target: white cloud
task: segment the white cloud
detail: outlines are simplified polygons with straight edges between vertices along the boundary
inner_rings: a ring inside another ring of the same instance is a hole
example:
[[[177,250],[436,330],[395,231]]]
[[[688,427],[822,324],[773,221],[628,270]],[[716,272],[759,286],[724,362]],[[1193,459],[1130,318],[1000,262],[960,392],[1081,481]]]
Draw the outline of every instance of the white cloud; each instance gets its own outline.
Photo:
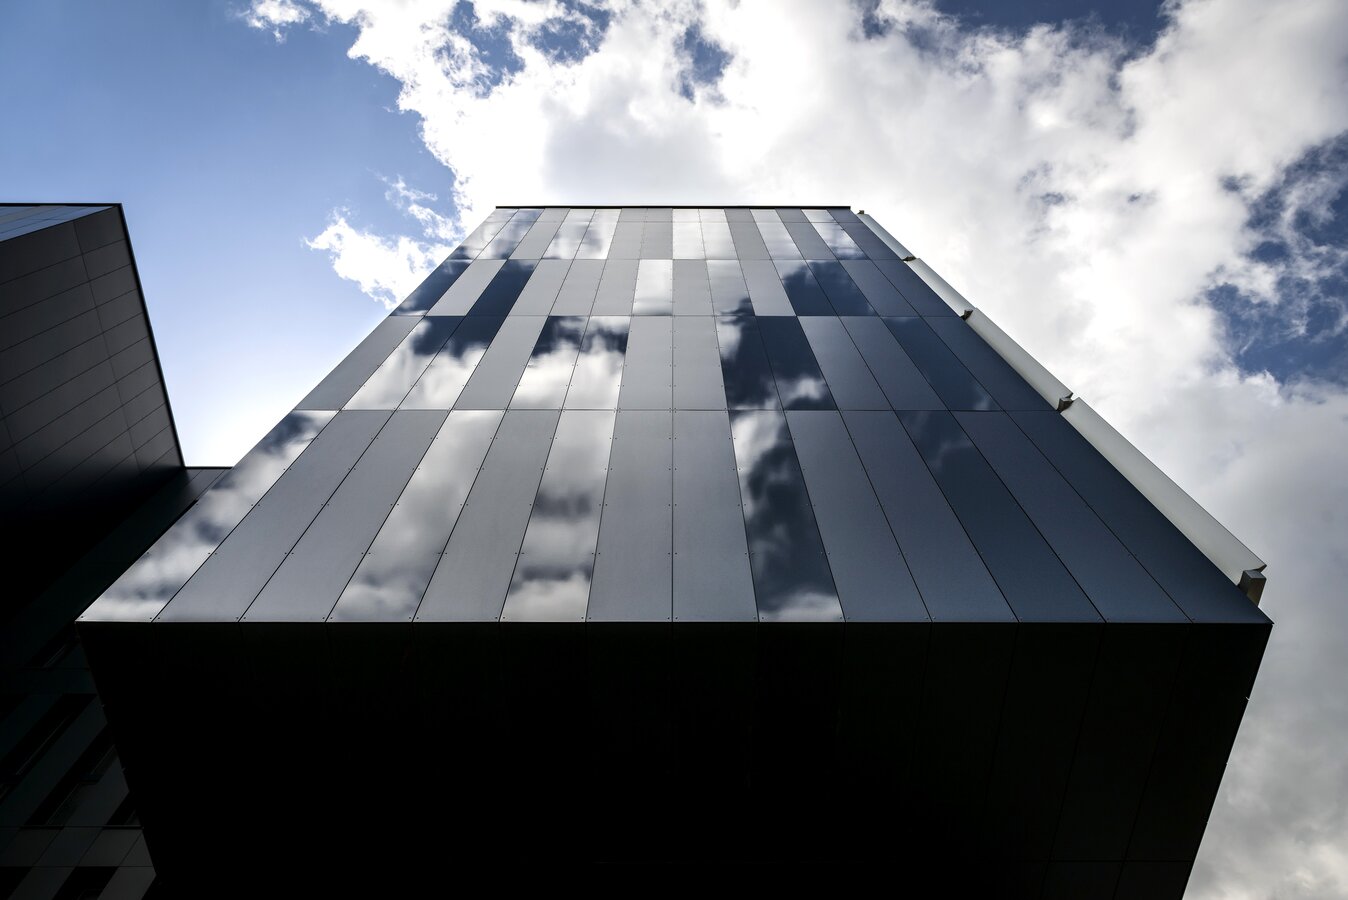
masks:
[[[295,0],[253,0],[251,6],[244,14],[244,21],[251,27],[270,31],[279,43],[284,41],[286,28],[306,22],[310,19],[310,11]]]
[[[436,266],[452,249],[451,245],[428,243],[403,236],[389,239],[351,225],[345,214],[338,212],[321,233],[306,242],[310,248],[330,252],[334,270],[340,277],[356,282],[362,291],[391,309],[416,287],[428,271]]]
[[[1240,374],[1206,290],[1230,282],[1267,305],[1286,303],[1273,289],[1281,269],[1246,256],[1261,236],[1247,228],[1251,200],[1282,182],[1291,164],[1348,128],[1348,13],[1340,0],[1196,0],[1167,4],[1168,25],[1153,47],[1138,53],[1098,31],[1040,26],[1021,34],[964,27],[925,4],[884,0],[877,15],[891,24],[885,36],[863,41],[858,8],[842,2],[617,3],[601,45],[578,63],[558,63],[530,43],[551,16],[577,16],[555,3],[477,2],[483,22],[517,22],[511,42],[523,65],[500,81],[467,39],[447,31],[453,1],[394,4],[317,0],[314,10],[360,29],[349,54],[400,81],[399,107],[420,115],[426,147],[453,172],[454,222],[424,221],[437,242],[478,222],[495,203],[851,203],[866,208],[1106,416],[1271,563],[1265,607],[1279,622],[1191,886],[1196,896],[1311,896],[1348,891],[1342,836],[1348,833],[1348,769],[1339,748],[1348,736],[1348,708],[1323,684],[1343,684],[1347,614],[1336,601],[1348,572],[1342,542],[1348,498],[1340,452],[1348,443],[1348,395],[1336,387]],[[314,243],[335,251],[340,274],[389,293],[405,272],[442,252],[357,232],[340,216]],[[691,22],[733,56],[716,91],[679,95],[688,60],[678,43]],[[1298,182],[1298,208],[1322,208],[1341,182],[1314,178]],[[1294,248],[1289,267],[1312,265],[1307,248]]]

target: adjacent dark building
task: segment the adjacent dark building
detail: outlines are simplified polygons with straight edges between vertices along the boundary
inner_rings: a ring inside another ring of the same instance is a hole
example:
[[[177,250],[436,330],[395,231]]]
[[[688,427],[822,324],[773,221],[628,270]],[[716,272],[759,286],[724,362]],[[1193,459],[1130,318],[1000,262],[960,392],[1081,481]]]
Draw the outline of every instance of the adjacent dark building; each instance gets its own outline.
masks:
[[[6,578],[0,602],[0,895],[28,898],[83,897],[140,898],[156,878],[139,823],[74,627],[74,618],[138,557],[221,472],[184,469],[120,206],[114,205],[0,205],[0,527]]]
[[[1263,564],[875,221],[845,208],[500,208],[78,619],[162,889],[193,895],[290,884],[308,889],[448,877],[454,867],[605,862],[880,863],[903,881],[1004,896],[1163,897],[1182,894],[1271,626],[1256,604]]]

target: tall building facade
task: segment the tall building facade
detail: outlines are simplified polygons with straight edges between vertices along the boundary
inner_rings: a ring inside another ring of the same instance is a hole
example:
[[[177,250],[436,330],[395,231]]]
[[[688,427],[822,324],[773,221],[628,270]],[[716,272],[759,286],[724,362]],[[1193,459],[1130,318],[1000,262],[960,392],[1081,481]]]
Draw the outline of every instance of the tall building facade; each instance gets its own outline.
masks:
[[[467,862],[894,863],[910,878],[1012,896],[1162,897],[1182,894],[1271,626],[1255,605],[1263,564],[872,219],[847,208],[594,208],[500,208],[79,618],[79,627],[163,883],[184,891],[243,890],[282,871],[301,885],[341,881],[356,871],[396,880]]]
[[[156,539],[220,474],[220,470],[184,468],[122,211],[117,204],[0,204],[0,536],[5,574],[0,594],[0,895],[20,898],[103,897],[136,900],[150,890],[156,876],[111,735],[75,632],[74,619]]]

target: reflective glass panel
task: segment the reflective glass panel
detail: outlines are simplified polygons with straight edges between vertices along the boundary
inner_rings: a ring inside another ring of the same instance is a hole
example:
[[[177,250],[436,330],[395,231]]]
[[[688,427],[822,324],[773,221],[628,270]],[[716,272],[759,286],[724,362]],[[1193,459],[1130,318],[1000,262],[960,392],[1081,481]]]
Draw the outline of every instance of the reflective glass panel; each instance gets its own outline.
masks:
[[[401,404],[401,408],[420,409],[447,409],[451,408],[505,320],[501,318],[469,317],[461,323],[413,387]]]
[[[741,314],[734,316],[718,316],[716,327],[725,392],[729,407],[733,409],[780,408],[775,381],[759,332],[757,319],[751,315]]]
[[[539,336],[510,404],[512,408],[541,408],[560,409],[563,405],[587,322],[585,317],[555,317],[549,317]]]
[[[803,260],[779,260],[774,263],[794,311],[799,316],[834,315],[834,311],[809,267]]]
[[[668,259],[644,259],[640,261],[635,288],[635,298],[631,311],[633,315],[673,315],[673,261]]]
[[[830,390],[820,370],[799,322],[794,316],[758,318],[758,327],[774,376],[781,405],[787,409],[834,409],[835,405]]]
[[[583,621],[589,598],[615,413],[607,410],[567,410],[561,416],[533,506],[502,614],[502,621]]]
[[[452,530],[503,415],[502,411],[484,410],[451,411],[344,590],[330,617],[337,621],[406,621],[412,618]]]
[[[784,414],[779,411],[732,411],[731,425],[759,619],[763,621],[842,621],[842,611]]]
[[[590,316],[566,397],[565,408],[570,409],[613,409],[617,407],[631,321],[629,317]]]
[[[422,320],[371,376],[347,404],[347,408],[376,409],[393,409],[399,406],[413,385],[421,376],[434,357],[442,348],[462,321],[461,317],[429,317]]]
[[[842,263],[834,261],[811,261],[809,266],[838,316],[851,316],[874,315],[874,311],[864,295],[852,280]]]

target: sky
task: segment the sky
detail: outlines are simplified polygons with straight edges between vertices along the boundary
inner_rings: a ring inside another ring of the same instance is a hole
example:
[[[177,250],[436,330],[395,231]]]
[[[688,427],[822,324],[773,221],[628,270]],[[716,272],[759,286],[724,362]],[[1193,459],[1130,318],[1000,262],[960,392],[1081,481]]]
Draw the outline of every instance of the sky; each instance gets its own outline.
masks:
[[[186,458],[192,465],[232,464],[497,204],[832,204],[867,210],[1103,415],[1269,563],[1263,606],[1277,624],[1193,874],[1191,897],[1346,897],[1348,889],[1348,564],[1348,471],[1348,6],[1340,0],[1185,0],[1091,5],[1070,0],[805,0],[730,3],[549,0],[245,0],[192,4],[17,1],[0,12],[0,199],[123,202]]]

